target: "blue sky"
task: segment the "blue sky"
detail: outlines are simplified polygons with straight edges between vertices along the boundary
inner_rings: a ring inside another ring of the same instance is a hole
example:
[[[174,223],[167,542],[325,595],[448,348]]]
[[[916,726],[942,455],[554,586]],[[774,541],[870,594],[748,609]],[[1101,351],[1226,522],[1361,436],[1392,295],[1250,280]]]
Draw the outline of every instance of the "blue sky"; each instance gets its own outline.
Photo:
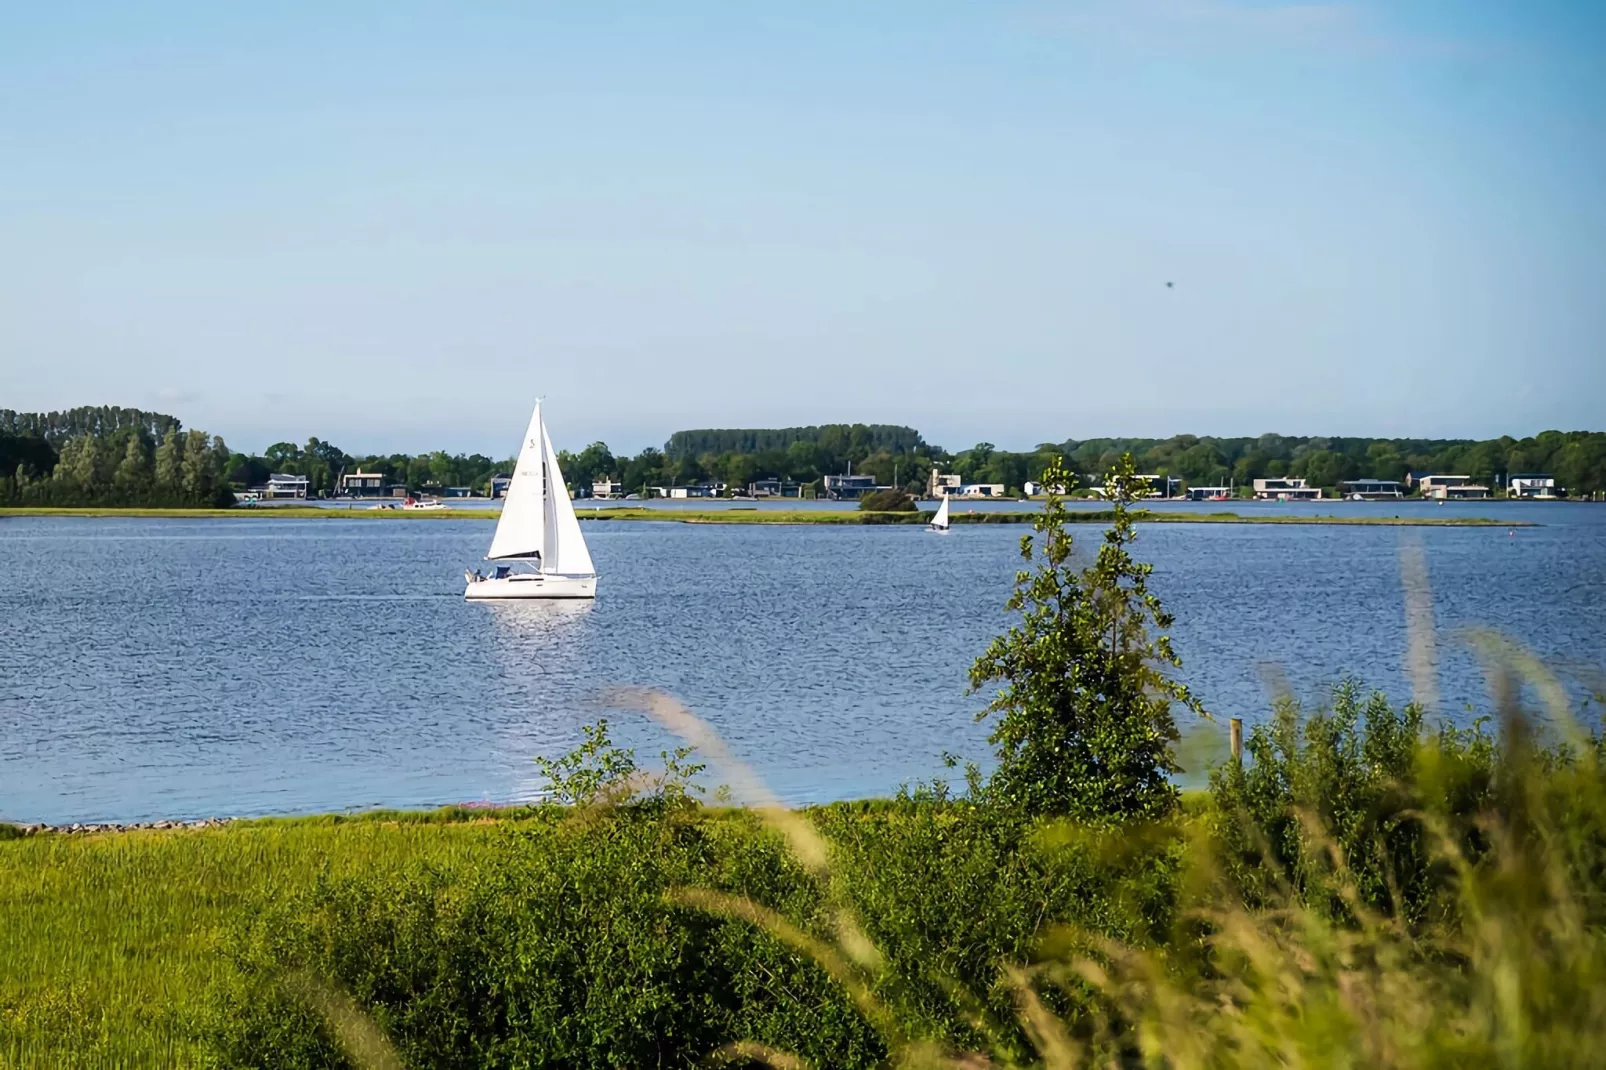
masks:
[[[686,426],[773,426],[839,420],[910,423],[949,448],[1126,434],[1522,435],[1549,427],[1601,429],[1606,380],[1606,5],[1550,2],[1255,3],[1226,0],[748,4],[432,4],[376,3],[241,5],[8,5],[0,27],[0,407],[39,409],[103,402],[161,408],[248,449],[316,434],[349,449],[509,451],[537,393],[546,395],[556,440],[571,447],[598,437],[632,452]]]

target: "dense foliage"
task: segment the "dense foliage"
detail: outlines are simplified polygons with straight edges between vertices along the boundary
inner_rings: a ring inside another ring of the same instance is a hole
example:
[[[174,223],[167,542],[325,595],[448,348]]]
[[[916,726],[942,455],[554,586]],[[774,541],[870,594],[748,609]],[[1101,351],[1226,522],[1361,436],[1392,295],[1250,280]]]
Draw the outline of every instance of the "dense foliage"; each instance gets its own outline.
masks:
[[[913,428],[892,425],[830,424],[829,425],[772,429],[711,429],[678,431],[673,433],[664,448],[664,454],[672,460],[729,453],[751,454],[786,450],[796,442],[816,445],[829,454],[845,454],[862,449],[867,455],[882,450],[894,453],[913,453],[924,445],[921,435]]]
[[[55,448],[42,434],[0,434],[0,505],[94,506],[227,507],[235,501],[223,474],[228,453],[223,441],[199,430],[182,431],[174,419],[130,410],[73,410],[73,414],[47,414],[72,419],[15,420],[18,426],[38,427],[60,438]],[[71,431],[88,425],[103,428],[97,433]],[[149,432],[151,426],[165,427],[158,437]]]
[[[123,431],[137,430],[149,439],[158,440],[171,431],[178,431],[182,425],[177,418],[165,414],[114,406],[82,406],[70,410],[41,413],[27,413],[0,408],[0,433],[37,436],[57,445],[77,436],[109,437]]]

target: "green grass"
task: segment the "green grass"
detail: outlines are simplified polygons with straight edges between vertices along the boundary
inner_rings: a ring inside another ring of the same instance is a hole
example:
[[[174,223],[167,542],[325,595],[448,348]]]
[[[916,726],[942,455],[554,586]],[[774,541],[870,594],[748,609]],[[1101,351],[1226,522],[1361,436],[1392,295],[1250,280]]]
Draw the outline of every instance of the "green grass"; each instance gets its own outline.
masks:
[[[447,871],[472,862],[502,821],[463,819],[462,811],[440,815],[410,815],[406,821],[376,819],[254,822],[210,830],[142,831],[81,836],[42,834],[0,843],[0,1065],[23,1066],[87,1063],[148,1066],[193,1066],[203,1057],[202,1020],[229,964],[219,952],[246,905],[273,893],[309,888],[322,876],[383,875],[422,861]]]

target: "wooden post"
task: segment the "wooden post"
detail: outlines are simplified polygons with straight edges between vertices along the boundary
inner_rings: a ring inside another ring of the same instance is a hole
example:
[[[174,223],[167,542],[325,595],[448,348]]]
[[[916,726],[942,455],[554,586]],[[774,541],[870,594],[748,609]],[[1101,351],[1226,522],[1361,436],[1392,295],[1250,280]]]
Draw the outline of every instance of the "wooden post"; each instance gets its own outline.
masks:
[[[1242,719],[1238,717],[1232,717],[1229,722],[1230,746],[1232,757],[1235,762],[1241,763],[1243,746],[1243,726]]]

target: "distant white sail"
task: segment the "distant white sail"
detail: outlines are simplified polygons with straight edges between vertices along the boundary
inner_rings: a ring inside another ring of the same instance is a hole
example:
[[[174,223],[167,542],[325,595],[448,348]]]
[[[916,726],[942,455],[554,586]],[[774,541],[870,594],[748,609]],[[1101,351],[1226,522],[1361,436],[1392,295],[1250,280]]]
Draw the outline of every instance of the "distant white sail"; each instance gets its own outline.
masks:
[[[539,403],[537,401],[521,448],[513,476],[505,495],[502,511],[487,558],[494,560],[524,558],[540,552],[545,562],[547,543],[546,481],[544,468],[545,436]]]
[[[543,425],[540,432],[548,477],[547,513],[551,535],[548,552],[543,554],[542,571],[567,576],[589,576],[596,572],[582,535],[578,521],[557,460],[557,455]]]
[[[949,498],[945,494],[942,498],[940,506],[931,523],[931,527],[939,529],[946,529],[950,526],[949,513]]]

